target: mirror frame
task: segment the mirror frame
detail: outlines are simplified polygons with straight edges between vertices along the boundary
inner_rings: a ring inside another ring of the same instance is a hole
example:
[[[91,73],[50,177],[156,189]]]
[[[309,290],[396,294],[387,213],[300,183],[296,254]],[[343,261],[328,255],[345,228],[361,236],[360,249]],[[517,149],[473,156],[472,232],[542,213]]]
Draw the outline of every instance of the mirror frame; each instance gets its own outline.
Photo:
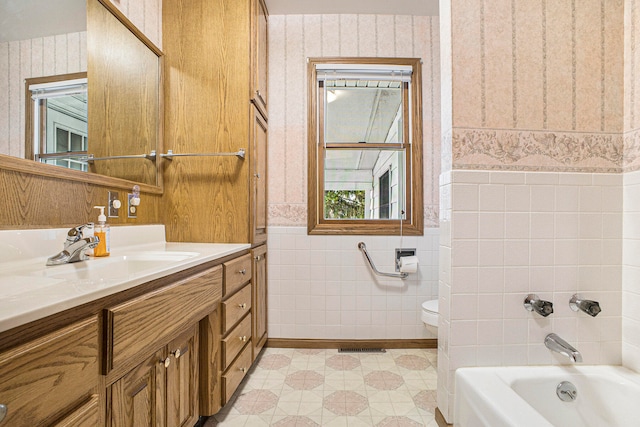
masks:
[[[64,180],[81,182],[110,187],[125,189],[130,189],[137,184],[142,192],[154,194],[163,194],[162,171],[162,158],[158,155],[163,152],[163,121],[164,109],[163,105],[164,55],[162,51],[147,37],[120,11],[108,0],[96,0],[101,4],[148,48],[158,56],[159,77],[158,88],[159,93],[158,100],[158,140],[156,146],[156,185],[151,185],[109,176],[63,168],[63,167],[42,163],[31,160],[0,154],[0,168],[8,170]],[[87,52],[88,61],[91,61],[91,52]]]

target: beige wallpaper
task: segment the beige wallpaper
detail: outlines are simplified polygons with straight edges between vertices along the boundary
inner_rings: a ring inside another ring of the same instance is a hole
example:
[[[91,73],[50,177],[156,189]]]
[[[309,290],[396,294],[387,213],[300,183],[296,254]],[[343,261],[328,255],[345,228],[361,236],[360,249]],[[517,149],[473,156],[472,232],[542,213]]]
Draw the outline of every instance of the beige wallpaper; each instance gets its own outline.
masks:
[[[80,32],[27,40],[6,42],[0,43],[0,153],[24,158],[25,144],[25,91],[24,82],[25,78],[63,74],[86,71],[86,32]]]
[[[629,151],[624,156],[623,137],[624,122],[625,42],[624,28],[625,8],[622,0],[572,0],[562,1],[538,0],[466,0],[455,4],[452,31],[453,126],[452,145],[454,169],[568,170],[575,171],[606,172],[620,171],[624,164],[634,161],[638,156]],[[636,108],[632,102],[630,116]]]
[[[438,227],[438,179],[440,171],[440,100],[439,27],[438,18],[425,16],[361,15],[340,15],[277,15],[269,17],[269,225],[306,225],[307,215],[307,142],[306,138],[307,112],[306,61],[307,57],[345,56],[420,57],[423,61],[424,166],[425,210],[425,224],[429,227]]]
[[[119,8],[128,19],[158,47],[162,49],[162,0],[111,0],[111,2]]]

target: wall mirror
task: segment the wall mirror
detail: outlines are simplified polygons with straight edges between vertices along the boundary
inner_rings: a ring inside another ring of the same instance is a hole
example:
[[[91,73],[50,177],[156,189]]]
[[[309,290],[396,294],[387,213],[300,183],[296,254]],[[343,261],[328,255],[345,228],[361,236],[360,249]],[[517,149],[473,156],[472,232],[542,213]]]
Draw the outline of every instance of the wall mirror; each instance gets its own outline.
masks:
[[[419,60],[395,58],[324,58],[310,60],[309,104],[309,233],[314,234],[395,234],[402,224],[405,234],[420,234],[422,226],[422,186],[420,65]]]
[[[0,96],[0,167],[7,169],[128,189],[137,183],[145,192],[162,193],[162,183],[153,152],[161,152],[161,85],[162,51],[108,0],[0,0],[0,92],[5,96]],[[60,161],[38,157],[35,137],[48,135],[44,125],[35,121],[33,116],[34,108],[27,82],[38,84],[62,79],[66,74],[76,78],[84,73],[87,79],[85,96],[88,122],[84,135],[68,126],[49,134],[61,152],[65,144],[62,139],[67,136],[67,148],[72,155]],[[61,138],[61,143],[55,142],[56,135]],[[56,166],[50,164],[71,166],[71,168]]]

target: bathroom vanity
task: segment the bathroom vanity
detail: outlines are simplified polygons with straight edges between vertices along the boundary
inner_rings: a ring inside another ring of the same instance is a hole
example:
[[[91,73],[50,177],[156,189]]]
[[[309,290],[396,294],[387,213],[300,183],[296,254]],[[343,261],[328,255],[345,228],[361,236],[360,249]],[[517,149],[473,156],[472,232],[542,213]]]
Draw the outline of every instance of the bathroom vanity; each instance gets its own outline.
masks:
[[[0,426],[27,426],[42,425],[73,426],[119,425],[193,426],[200,416],[214,414],[229,400],[251,366],[266,338],[266,327],[254,321],[264,315],[254,310],[266,306],[258,289],[264,255],[251,250],[247,244],[166,243],[162,226],[113,227],[111,257],[45,268],[44,260],[60,248],[65,230],[27,230],[10,237],[3,235],[0,245],[9,262],[0,264]],[[45,239],[36,246],[37,257],[28,253],[30,234]]]

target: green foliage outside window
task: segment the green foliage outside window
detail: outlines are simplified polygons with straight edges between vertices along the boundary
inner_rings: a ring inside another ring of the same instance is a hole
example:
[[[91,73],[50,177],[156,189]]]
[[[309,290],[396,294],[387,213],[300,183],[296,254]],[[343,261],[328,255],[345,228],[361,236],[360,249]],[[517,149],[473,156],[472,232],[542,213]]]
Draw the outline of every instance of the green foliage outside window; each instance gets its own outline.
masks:
[[[324,202],[325,218],[330,219],[364,219],[365,207],[365,190],[329,190],[325,191]]]

